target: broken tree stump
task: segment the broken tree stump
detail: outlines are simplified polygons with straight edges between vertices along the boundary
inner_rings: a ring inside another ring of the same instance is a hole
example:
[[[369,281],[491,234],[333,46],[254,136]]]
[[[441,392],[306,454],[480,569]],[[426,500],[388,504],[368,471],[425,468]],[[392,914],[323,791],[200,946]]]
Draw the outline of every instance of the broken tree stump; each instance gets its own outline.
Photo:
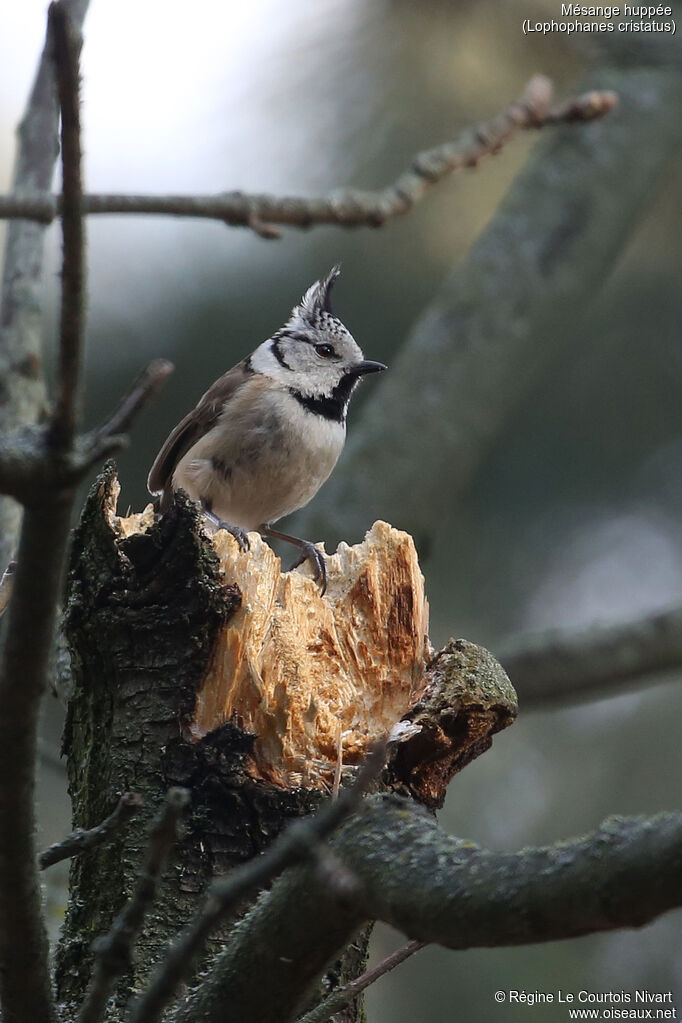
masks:
[[[360,545],[342,545],[328,560],[329,584],[323,597],[307,566],[282,573],[280,560],[257,534],[250,534],[251,550],[244,554],[227,532],[207,538],[195,506],[181,497],[160,521],[150,507],[126,518],[117,516],[118,480],[110,464],[94,486],[75,536],[66,614],[66,629],[72,653],[73,686],[65,736],[75,827],[90,828],[110,812],[123,790],[137,791],[146,802],[134,828],[121,833],[114,844],[93,850],[71,863],[82,898],[70,908],[59,952],[59,996],[68,1003],[80,1000],[90,972],[92,938],[105,930],[131,891],[145,844],[145,828],[171,784],[191,790],[191,817],[154,911],[138,942],[140,963],[153,964],[196,907],[209,880],[262,851],[292,818],[314,811],[330,793],[339,761],[342,785],[351,782],[370,742],[388,736],[388,761],[380,785],[435,808],[442,804],[450,777],[491,745],[493,734],[514,721],[516,696],[502,668],[485,650],[459,639],[435,654],[428,641],[428,606],[412,538],[377,521]],[[364,962],[367,937],[360,937],[326,976],[326,990],[357,975]],[[119,1010],[144,979],[134,962],[116,995]],[[218,932],[206,954],[219,947],[224,934]]]

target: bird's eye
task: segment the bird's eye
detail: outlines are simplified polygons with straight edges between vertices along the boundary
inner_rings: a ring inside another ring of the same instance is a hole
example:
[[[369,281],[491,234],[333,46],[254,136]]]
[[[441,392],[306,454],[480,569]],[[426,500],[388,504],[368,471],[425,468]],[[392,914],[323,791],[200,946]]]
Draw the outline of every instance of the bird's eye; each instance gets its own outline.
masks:
[[[333,358],[336,354],[335,350],[332,345],[325,343],[319,343],[314,346],[315,350],[317,354],[324,358]]]

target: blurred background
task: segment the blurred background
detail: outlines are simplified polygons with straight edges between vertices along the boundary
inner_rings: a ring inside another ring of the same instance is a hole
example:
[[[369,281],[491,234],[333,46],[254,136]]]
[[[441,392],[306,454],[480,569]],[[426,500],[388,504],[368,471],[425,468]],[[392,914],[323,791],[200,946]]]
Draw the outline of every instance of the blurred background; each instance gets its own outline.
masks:
[[[309,195],[345,185],[375,188],[395,178],[416,150],[441,142],[506,105],[536,70],[552,76],[559,96],[570,94],[593,59],[586,42],[558,35],[522,36],[522,18],[559,16],[554,1],[362,0],[217,2],[94,0],[84,29],[83,90],[87,187],[91,191],[203,193],[235,189]],[[498,650],[515,634],[628,620],[682,601],[682,348],[679,344],[682,180],[680,163],[656,193],[579,337],[507,423],[457,512],[456,529],[434,521],[432,547],[423,564],[433,616],[432,641],[437,647],[454,634]],[[418,315],[485,225],[533,146],[533,137],[518,137],[499,157],[439,185],[413,213],[378,230],[289,232],[277,243],[206,221],[127,217],[91,218],[88,225],[90,269],[86,420],[92,424],[108,412],[144,363],[162,355],[176,363],[176,374],[136,427],[132,448],[121,456],[122,510],[145,505],[147,469],[167,432],[214,379],[278,327],[304,289],[339,259],[344,267],[335,306],[369,357],[391,362]],[[680,805],[682,690],[673,683],[573,708],[526,714],[454,782],[440,823],[448,830],[496,850],[513,850],[594,829],[610,813],[649,813]],[[682,994],[681,916],[673,914],[642,930],[535,947],[455,953],[428,948],[370,991],[368,1002],[372,1023],[467,1021],[565,1020],[565,1008],[495,1005],[496,989],[602,991],[641,988]],[[10,187],[14,136],[44,37],[45,2],[25,0],[0,9],[0,190]],[[41,844],[58,839],[69,829],[69,806],[58,751],[62,709],[52,699],[45,711],[41,776]],[[52,229],[45,292],[45,345],[54,340],[59,238]],[[64,889],[58,884],[48,892],[55,931],[63,908]],[[377,957],[402,941],[383,927],[374,938]],[[349,429],[361,420],[361,402],[371,398],[374,380],[351,410]]]

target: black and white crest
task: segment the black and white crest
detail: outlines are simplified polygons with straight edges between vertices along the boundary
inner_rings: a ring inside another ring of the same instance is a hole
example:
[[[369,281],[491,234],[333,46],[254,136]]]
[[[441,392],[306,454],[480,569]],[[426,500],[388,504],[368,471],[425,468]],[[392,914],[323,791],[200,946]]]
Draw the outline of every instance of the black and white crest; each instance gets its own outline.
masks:
[[[334,316],[331,304],[331,292],[334,284],[341,272],[341,268],[338,263],[332,268],[327,276],[321,280],[314,283],[305,293],[298,308],[302,316],[313,325],[317,325],[325,317],[323,315]]]
[[[287,322],[251,354],[250,365],[255,372],[265,374],[287,390],[306,411],[344,423],[349,399],[362,376],[384,368],[382,364],[367,361],[348,329],[332,312],[330,292],[341,270],[336,264],[326,276],[309,287],[298,305],[294,307]]]

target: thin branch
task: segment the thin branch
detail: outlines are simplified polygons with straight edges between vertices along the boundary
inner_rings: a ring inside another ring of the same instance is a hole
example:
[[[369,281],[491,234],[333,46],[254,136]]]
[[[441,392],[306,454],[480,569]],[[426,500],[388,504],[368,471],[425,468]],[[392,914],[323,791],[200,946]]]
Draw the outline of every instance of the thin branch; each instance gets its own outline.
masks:
[[[319,224],[333,224],[348,228],[364,226],[379,227],[391,218],[408,213],[421,201],[429,188],[459,170],[474,167],[486,156],[498,153],[518,130],[538,129],[555,124],[594,120],[610,112],[617,103],[616,93],[592,91],[550,111],[551,84],[547,78],[537,75],[529,81],[522,95],[491,120],[466,131],[456,139],[415,155],[409,168],[391,184],[376,192],[342,188],[319,198],[281,197],[236,191],[210,196],[87,195],[82,202],[85,214],[125,214],[168,215],[215,219],[228,225],[247,227],[265,239],[280,238],[282,233],[273,225],[304,228]],[[61,211],[59,198],[49,195],[28,198],[11,196],[0,197],[0,218],[24,217],[48,224]]]
[[[332,847],[362,883],[362,896],[342,914],[308,868],[279,877],[267,895],[256,902],[204,976],[173,1016],[173,1023],[223,1023],[227,1010],[242,1023],[280,1023],[291,1018],[303,994],[367,918],[383,920],[415,939],[451,948],[500,947],[558,940],[617,928],[642,926],[668,910],[682,906],[682,813],[665,813],[649,818],[609,818],[595,833],[551,846],[506,853],[491,852],[442,832],[430,813],[410,801],[392,796],[371,796],[333,839]],[[254,976],[267,978],[266,986],[252,983]]]
[[[352,787],[344,790],[335,801],[330,801],[314,816],[295,822],[260,856],[233,870],[229,875],[214,882],[210,887],[205,905],[174,945],[152,978],[148,988],[132,1010],[129,1023],[156,1023],[186,977],[196,956],[217,924],[235,911],[244,898],[251,896],[291,865],[312,860],[315,865],[315,875],[326,892],[330,891],[325,870],[320,870],[319,846],[339,825],[348,816],[358,808],[367,789],[378,776],[385,762],[386,746],[379,742],[369,754]],[[331,885],[331,894],[334,901],[339,899],[338,885]],[[356,900],[358,896],[356,888],[353,893]],[[344,895],[351,896],[348,889]]]
[[[391,358],[391,371],[360,411],[340,464],[316,501],[297,514],[293,527],[302,535],[325,536],[329,545],[363,535],[369,523],[378,518],[395,522],[414,536],[418,547],[432,546],[436,532],[455,533],[462,499],[505,421],[539,382],[545,369],[580,336],[580,327],[646,204],[676,155],[682,135],[682,120],[677,116],[682,94],[681,75],[676,67],[600,67],[590,78],[614,88],[620,98],[618,115],[551,134],[514,181],[497,212],[456,271],[446,277],[397,354]],[[419,395],[420,430],[410,428]],[[638,138],[637,159],[632,158],[632,138]],[[592,106],[588,91],[583,108]]]
[[[128,430],[135,415],[158,391],[164,384],[169,375],[175,370],[172,363],[164,359],[158,359],[150,362],[134,382],[131,388],[121,401],[118,407],[106,422],[97,429],[92,436],[93,443],[98,444],[102,439],[124,433]]]
[[[542,119],[542,123],[537,127],[542,127],[567,123],[584,123],[600,118],[614,109],[618,102],[618,95],[615,91],[592,90],[581,95],[575,99],[570,100],[551,110]]]
[[[678,679],[682,674],[682,607],[676,607],[663,612],[614,626],[593,628],[569,633],[553,632],[530,637],[518,637],[500,655],[500,659],[517,691],[522,709],[539,709],[557,703],[575,703],[597,699],[637,686],[659,682],[664,673],[677,672]]]
[[[143,804],[142,796],[132,792],[126,792],[121,797],[114,811],[98,825],[88,830],[78,829],[59,842],[52,845],[40,854],[38,860],[40,869],[43,870],[68,858],[79,855],[109,841],[137,812]]]
[[[103,1018],[109,996],[115,980],[129,968],[133,947],[148,911],[154,902],[159,881],[169,854],[177,839],[179,823],[189,804],[190,795],[187,789],[175,788],[168,791],[165,803],[150,832],[149,843],[143,867],[131,898],[114,921],[108,935],[97,940],[95,944],[96,960],[90,985],[79,1016],[80,1023],[96,1023]]]
[[[75,428],[84,326],[84,229],[82,211],[81,152],[79,97],[79,64],[80,42],[76,37],[67,12],[61,3],[52,2],[48,10],[48,25],[52,35],[58,94],[61,114],[62,199],[62,217],[63,251],[58,376],[58,393],[47,439],[56,447],[69,449],[73,439]]]
[[[419,950],[425,947],[425,943],[417,941],[410,941],[405,945],[389,955],[376,965],[346,985],[338,988],[322,1002],[316,1006],[298,1021],[298,1023],[327,1023],[331,1016],[345,1008],[350,1002],[370,986],[397,967]]]
[[[16,561],[10,561],[0,579],[0,618],[4,613],[11,597],[16,567]]]

